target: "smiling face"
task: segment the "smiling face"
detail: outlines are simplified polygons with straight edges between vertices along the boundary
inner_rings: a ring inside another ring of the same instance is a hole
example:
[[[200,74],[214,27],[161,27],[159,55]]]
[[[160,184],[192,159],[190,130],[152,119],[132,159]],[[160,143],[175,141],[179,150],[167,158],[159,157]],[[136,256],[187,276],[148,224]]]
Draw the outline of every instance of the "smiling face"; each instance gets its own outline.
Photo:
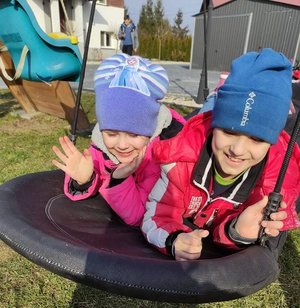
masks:
[[[102,133],[104,143],[107,147],[108,151],[116,157],[120,163],[130,163],[133,159],[139,155],[139,154],[149,142],[150,138],[145,136],[133,134],[126,132],[110,130],[103,130]]]
[[[252,138],[246,135],[235,133],[217,128],[216,127],[213,131],[212,148],[218,173],[224,178],[231,179],[235,177],[244,171],[262,161],[269,150],[270,144],[258,139]]]

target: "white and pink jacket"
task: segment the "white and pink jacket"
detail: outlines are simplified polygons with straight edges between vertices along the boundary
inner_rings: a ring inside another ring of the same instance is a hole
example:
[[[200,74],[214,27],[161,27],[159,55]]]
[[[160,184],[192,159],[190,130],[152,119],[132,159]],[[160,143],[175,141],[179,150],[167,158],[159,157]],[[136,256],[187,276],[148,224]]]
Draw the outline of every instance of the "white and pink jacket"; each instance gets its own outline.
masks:
[[[94,166],[94,177],[89,186],[79,190],[72,185],[73,180],[67,175],[65,177],[64,191],[67,197],[74,201],[86,199],[97,194],[99,192],[114,211],[127,224],[134,226],[138,226],[141,224],[145,210],[145,206],[148,195],[156,182],[160,176],[160,165],[154,162],[152,158],[152,149],[153,145],[157,140],[169,138],[177,133],[181,128],[185,121],[182,117],[173,110],[169,110],[164,105],[159,114],[157,128],[154,134],[151,138],[143,160],[138,169],[131,175],[116,185],[110,187],[111,175],[111,170],[115,167],[118,162],[114,156],[109,152],[103,142],[102,135],[97,124],[93,130],[92,141],[90,148]]]

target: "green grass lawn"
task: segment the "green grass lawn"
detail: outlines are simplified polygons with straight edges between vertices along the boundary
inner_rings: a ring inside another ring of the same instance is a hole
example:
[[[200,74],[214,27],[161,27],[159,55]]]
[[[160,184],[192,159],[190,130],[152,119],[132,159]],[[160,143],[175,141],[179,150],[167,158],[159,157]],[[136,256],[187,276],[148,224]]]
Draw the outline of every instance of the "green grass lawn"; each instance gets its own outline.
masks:
[[[10,249],[7,245],[0,241],[0,307],[78,307],[82,308],[105,307],[247,307],[300,308],[300,230],[290,232],[282,254],[280,258],[281,274],[278,280],[255,294],[242,299],[226,302],[201,305],[183,304],[173,304],[153,302],[116,295],[75,283],[52,273],[34,264]],[[18,114],[21,110],[17,103],[7,91],[1,90],[0,95],[0,175],[0,184],[20,175],[35,172],[54,169],[50,160],[55,157],[51,150],[51,146],[58,143],[58,137],[69,132],[70,127],[66,121],[49,115],[39,114],[28,120],[21,118]],[[95,122],[93,95],[84,93],[82,99],[84,108],[91,122]],[[80,149],[88,146],[90,141],[88,137],[78,137],[77,144]],[[180,112],[185,113],[191,110],[181,109]]]

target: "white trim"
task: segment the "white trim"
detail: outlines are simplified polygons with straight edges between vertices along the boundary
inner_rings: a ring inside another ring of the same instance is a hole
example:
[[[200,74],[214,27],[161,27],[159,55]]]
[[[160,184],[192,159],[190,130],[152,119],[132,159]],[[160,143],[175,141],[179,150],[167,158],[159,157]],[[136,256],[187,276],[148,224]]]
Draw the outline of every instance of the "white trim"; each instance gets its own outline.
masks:
[[[103,5],[107,5],[107,0],[97,0],[96,3],[96,4]]]
[[[246,35],[245,40],[244,50],[243,52],[244,54],[247,53],[248,49],[249,39],[250,36],[252,23],[253,13],[251,12],[249,16],[248,22]]]
[[[101,48],[113,48],[113,37],[114,33],[110,31],[100,31],[100,44]],[[108,43],[110,44],[107,44],[107,39],[109,41]]]

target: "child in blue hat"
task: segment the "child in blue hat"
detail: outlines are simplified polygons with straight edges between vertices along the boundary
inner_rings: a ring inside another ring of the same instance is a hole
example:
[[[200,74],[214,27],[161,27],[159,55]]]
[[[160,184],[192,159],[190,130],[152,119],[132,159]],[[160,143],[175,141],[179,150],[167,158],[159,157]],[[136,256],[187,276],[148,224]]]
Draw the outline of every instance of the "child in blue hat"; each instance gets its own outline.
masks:
[[[96,114],[97,122],[92,134],[92,145],[81,153],[70,140],[67,136],[59,138],[62,151],[54,145],[53,150],[60,160],[53,160],[53,164],[66,173],[64,190],[66,195],[73,201],[85,199],[94,195],[100,193],[115,212],[129,225],[139,226],[145,211],[145,205],[148,195],[160,174],[160,166],[152,160],[152,146],[158,139],[170,137],[181,129],[184,119],[174,111],[159,102],[167,92],[169,81],[164,68],[138,56],[129,56],[125,54],[118,54],[110,58],[105,59],[98,68],[95,75]]]
[[[288,166],[281,192],[283,196],[280,212],[271,214],[271,221],[263,221],[263,211],[267,203],[269,193],[273,191],[285,154],[290,137],[283,129],[288,115],[291,98],[292,67],[290,61],[282,54],[267,48],[258,53],[250,52],[233,61],[230,74],[218,91],[218,97],[213,111],[198,115],[190,119],[179,134],[172,139],[158,142],[154,147],[154,159],[160,162],[162,171],[161,178],[155,185],[149,196],[149,200],[146,205],[147,209],[142,225],[142,230],[147,240],[162,252],[171,255],[177,260],[187,260],[198,259],[201,255],[203,237],[209,237],[217,246],[235,251],[257,243],[260,228],[264,228],[267,235],[274,237],[281,231],[299,227],[300,225],[295,208],[300,189],[300,149],[296,146]]]

